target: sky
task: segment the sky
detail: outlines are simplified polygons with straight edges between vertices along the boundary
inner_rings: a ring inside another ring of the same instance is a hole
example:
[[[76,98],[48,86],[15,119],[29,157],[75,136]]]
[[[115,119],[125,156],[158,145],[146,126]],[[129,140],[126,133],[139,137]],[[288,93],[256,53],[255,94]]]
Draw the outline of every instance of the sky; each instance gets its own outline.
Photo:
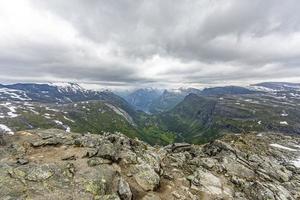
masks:
[[[0,83],[21,82],[76,82],[96,86],[117,88],[136,87],[169,87],[215,85],[229,84],[240,85],[264,81],[283,81],[300,82],[300,2],[296,0],[195,0],[74,0],[0,0]]]

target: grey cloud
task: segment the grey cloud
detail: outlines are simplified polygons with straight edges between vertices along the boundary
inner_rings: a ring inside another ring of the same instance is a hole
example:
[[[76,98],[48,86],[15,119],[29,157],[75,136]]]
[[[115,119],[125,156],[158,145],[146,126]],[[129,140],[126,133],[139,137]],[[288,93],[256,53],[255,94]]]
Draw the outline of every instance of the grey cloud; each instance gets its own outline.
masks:
[[[123,1],[89,1],[89,2],[77,0],[71,4],[70,1],[58,1],[42,2],[47,9],[51,9],[59,15],[71,21],[83,35],[100,42],[108,40],[116,40],[120,45],[125,46],[125,51],[140,56],[141,53],[177,53],[176,56],[184,55],[188,53],[196,52],[195,58],[204,50],[203,57],[207,57],[213,51],[217,51],[218,46],[211,45],[210,43],[215,37],[231,34],[235,34],[237,39],[242,38],[244,34],[250,34],[254,37],[260,37],[275,32],[286,33],[299,31],[299,24],[300,16],[296,8],[297,1],[289,0],[284,2],[277,0],[255,1],[237,0],[224,2],[216,0],[199,2],[191,0],[187,1],[133,1],[129,0]]]
[[[200,82],[204,83],[228,81],[256,79],[258,80],[280,78],[284,77],[288,78],[300,76],[300,14],[298,10],[300,3],[296,0],[252,0],[231,0],[227,1],[213,0],[200,1],[196,0],[155,0],[151,1],[123,0],[110,1],[102,0],[57,0],[47,1],[29,0],[33,9],[52,15],[69,24],[75,30],[77,35],[74,40],[60,43],[52,38],[41,38],[41,40],[16,42],[13,48],[0,48],[0,68],[5,69],[6,76],[28,76],[32,75],[57,77],[59,79],[70,79],[103,83],[128,85],[133,84],[139,84],[172,83],[177,76],[183,81],[188,83]],[[163,59],[175,60],[186,67],[178,69],[174,63],[164,63],[169,70],[148,75],[144,72],[150,71],[151,66],[147,65],[147,68],[141,68],[142,64],[152,60],[157,54]],[[107,55],[95,52],[99,46],[105,48],[109,46]],[[213,68],[211,73],[203,68]],[[228,66],[232,66],[233,70],[228,70]],[[266,66],[277,66],[272,68]]]

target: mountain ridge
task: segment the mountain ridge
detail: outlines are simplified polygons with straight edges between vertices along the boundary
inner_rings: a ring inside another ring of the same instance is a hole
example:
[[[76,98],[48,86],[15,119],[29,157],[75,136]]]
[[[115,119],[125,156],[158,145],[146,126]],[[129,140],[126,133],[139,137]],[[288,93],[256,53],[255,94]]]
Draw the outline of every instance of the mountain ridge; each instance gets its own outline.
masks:
[[[300,92],[296,90],[255,92],[251,90],[233,86],[213,88],[206,90],[205,95],[201,94],[201,90],[187,89],[174,92],[165,91],[165,96],[171,95],[167,102],[175,96],[174,104],[169,104],[160,111],[149,114],[136,109],[124,99],[109,91],[91,91],[82,89],[76,85],[71,89],[63,84],[61,88],[45,85],[19,85],[15,86],[0,88],[0,124],[8,128],[13,132],[21,130],[39,128],[49,128],[54,127],[72,131],[97,133],[108,131],[120,131],[131,137],[137,137],[151,144],[160,144],[164,145],[175,142],[204,143],[215,139],[228,132],[275,131],[290,134],[300,134],[299,114]],[[54,99],[57,93],[61,95],[59,101]],[[177,94],[183,99],[178,101]],[[55,92],[46,93],[48,89]],[[38,96],[34,99],[29,97]],[[22,86],[25,88],[20,90]]]

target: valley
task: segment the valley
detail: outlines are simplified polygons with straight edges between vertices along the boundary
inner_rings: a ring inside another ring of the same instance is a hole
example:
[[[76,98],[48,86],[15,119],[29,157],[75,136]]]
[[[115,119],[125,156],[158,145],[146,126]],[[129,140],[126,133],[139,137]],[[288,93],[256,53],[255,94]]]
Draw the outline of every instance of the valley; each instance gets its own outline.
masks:
[[[279,132],[289,134],[300,134],[300,92],[298,88],[292,87],[280,87],[270,88],[259,86],[250,86],[250,88],[234,87],[224,87],[210,88],[202,90],[192,89],[165,91],[161,93],[151,90],[135,91],[135,95],[127,94],[136,101],[127,101],[109,91],[94,91],[86,90],[74,83],[55,86],[51,84],[18,84],[11,86],[3,86],[0,90],[0,127],[2,132],[11,133],[22,130],[42,128],[56,128],[71,132],[102,134],[106,132],[121,132],[132,138],[136,137],[149,143],[165,145],[175,142],[186,142],[198,144],[208,142],[227,133],[241,133],[265,131]],[[145,98],[150,101],[143,106],[154,105],[156,102],[156,108],[160,107],[165,109],[144,112],[142,104],[137,108],[133,102],[142,102]]]

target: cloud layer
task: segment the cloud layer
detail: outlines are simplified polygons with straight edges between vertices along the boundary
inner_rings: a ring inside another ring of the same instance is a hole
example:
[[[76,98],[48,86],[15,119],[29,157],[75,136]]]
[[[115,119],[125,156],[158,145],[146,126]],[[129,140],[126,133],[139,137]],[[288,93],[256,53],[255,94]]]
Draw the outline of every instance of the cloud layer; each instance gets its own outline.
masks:
[[[99,0],[54,0],[50,1],[28,0],[0,1],[0,80],[17,82],[30,81],[72,81],[113,86],[166,85],[170,86],[232,83],[231,84],[271,80],[294,81],[300,80],[300,14],[298,10],[300,3],[296,0],[251,0],[230,0],[226,1],[214,0],[151,0],[117,0],[113,1]]]

